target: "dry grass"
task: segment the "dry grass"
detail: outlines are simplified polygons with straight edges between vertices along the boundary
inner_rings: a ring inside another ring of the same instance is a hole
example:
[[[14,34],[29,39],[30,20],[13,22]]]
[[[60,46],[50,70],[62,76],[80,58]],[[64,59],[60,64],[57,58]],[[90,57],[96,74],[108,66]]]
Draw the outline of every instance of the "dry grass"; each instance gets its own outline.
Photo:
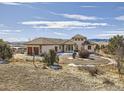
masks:
[[[15,61],[15,58],[11,63],[7,64],[0,64],[0,90],[23,90],[31,91],[50,90],[89,90],[124,90],[124,76],[120,79],[116,69],[114,66],[105,64],[109,62],[106,60],[101,59],[93,60],[89,60],[75,59],[71,60],[66,58],[60,59],[61,62],[64,62],[64,64],[60,64],[63,66],[63,69],[59,70],[56,71],[49,68],[47,69],[43,69],[43,63],[37,62],[36,61],[36,65],[39,67],[37,68],[36,69],[31,61],[27,62],[27,61],[22,59],[22,56],[21,58],[17,57]],[[103,74],[99,74],[94,77],[95,76],[91,76],[87,70],[79,70],[78,68],[74,67],[70,67],[67,65],[68,63],[87,64],[95,64],[99,71],[103,71],[104,72]]]
[[[105,59],[98,57],[86,59],[78,58],[74,59],[70,59],[67,57],[61,57],[60,60],[61,65],[62,64],[66,64],[73,63],[79,65],[92,65],[90,64],[95,65],[99,65],[97,64],[101,65],[99,64],[105,64],[109,63],[109,61]]]
[[[36,62],[38,67],[38,69],[35,68],[31,62],[13,62],[15,63],[4,64],[0,64],[0,90],[35,90],[33,91],[38,90],[124,90],[124,80],[123,78],[120,80],[116,71],[113,66],[100,67],[98,66],[100,70],[100,68],[106,72],[107,73],[101,74],[103,75],[98,75],[95,77],[91,76],[87,71],[81,71],[76,68],[72,67],[68,67],[70,66],[64,64],[62,70],[54,71],[56,70],[46,69],[42,69],[43,64],[41,63]],[[114,82],[114,85],[103,83],[105,78],[109,79],[112,82]]]

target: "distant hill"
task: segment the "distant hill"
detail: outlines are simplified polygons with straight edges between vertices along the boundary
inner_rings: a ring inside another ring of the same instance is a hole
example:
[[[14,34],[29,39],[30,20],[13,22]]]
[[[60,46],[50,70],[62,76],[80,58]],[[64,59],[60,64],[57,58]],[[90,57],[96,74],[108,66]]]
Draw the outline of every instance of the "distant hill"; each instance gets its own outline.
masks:
[[[108,42],[110,40],[108,39],[89,39],[90,41],[99,42]]]
[[[9,45],[14,46],[24,46],[25,42],[21,41],[23,42],[7,42]]]
[[[7,42],[9,45],[14,46],[22,46],[27,42],[20,41],[22,42]],[[108,42],[110,40],[108,39],[89,39],[90,41],[97,42]]]

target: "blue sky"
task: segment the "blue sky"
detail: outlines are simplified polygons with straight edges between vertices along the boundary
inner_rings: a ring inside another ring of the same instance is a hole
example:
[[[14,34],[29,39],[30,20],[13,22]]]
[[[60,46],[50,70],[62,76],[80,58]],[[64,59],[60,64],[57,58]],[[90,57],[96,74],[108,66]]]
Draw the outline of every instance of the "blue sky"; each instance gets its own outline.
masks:
[[[104,2],[95,3],[77,2],[79,3],[73,2],[57,3],[53,2],[45,3],[16,3],[6,3],[8,2],[2,3],[1,1],[0,6],[0,38],[1,38],[7,41],[27,41],[34,38],[41,37],[63,38],[70,38],[76,34],[81,34],[85,36],[89,39],[98,38],[103,39],[107,39],[113,36],[118,34],[120,35],[124,35],[124,3],[119,3],[115,2],[111,3],[102,3]]]

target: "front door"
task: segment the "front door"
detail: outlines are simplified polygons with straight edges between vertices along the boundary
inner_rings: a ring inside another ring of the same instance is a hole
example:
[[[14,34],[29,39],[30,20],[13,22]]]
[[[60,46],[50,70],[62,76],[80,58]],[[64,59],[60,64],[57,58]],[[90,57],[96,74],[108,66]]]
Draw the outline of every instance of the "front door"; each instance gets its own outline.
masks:
[[[38,47],[34,47],[34,53],[35,55],[39,55],[39,48]]]
[[[32,55],[32,47],[28,47],[28,52],[27,50],[28,54],[28,55]]]

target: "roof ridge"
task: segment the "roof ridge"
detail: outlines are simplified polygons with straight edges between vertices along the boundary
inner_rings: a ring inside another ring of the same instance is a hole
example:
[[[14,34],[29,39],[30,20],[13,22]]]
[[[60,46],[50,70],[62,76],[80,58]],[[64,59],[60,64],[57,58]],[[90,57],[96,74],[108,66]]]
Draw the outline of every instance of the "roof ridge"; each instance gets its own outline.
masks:
[[[49,37],[51,38],[45,37],[39,37],[34,39],[52,39],[63,40],[69,40],[67,39],[63,39],[57,38],[53,38]]]
[[[82,38],[86,38],[86,37],[80,34],[77,34],[72,37],[73,38],[79,37]]]

